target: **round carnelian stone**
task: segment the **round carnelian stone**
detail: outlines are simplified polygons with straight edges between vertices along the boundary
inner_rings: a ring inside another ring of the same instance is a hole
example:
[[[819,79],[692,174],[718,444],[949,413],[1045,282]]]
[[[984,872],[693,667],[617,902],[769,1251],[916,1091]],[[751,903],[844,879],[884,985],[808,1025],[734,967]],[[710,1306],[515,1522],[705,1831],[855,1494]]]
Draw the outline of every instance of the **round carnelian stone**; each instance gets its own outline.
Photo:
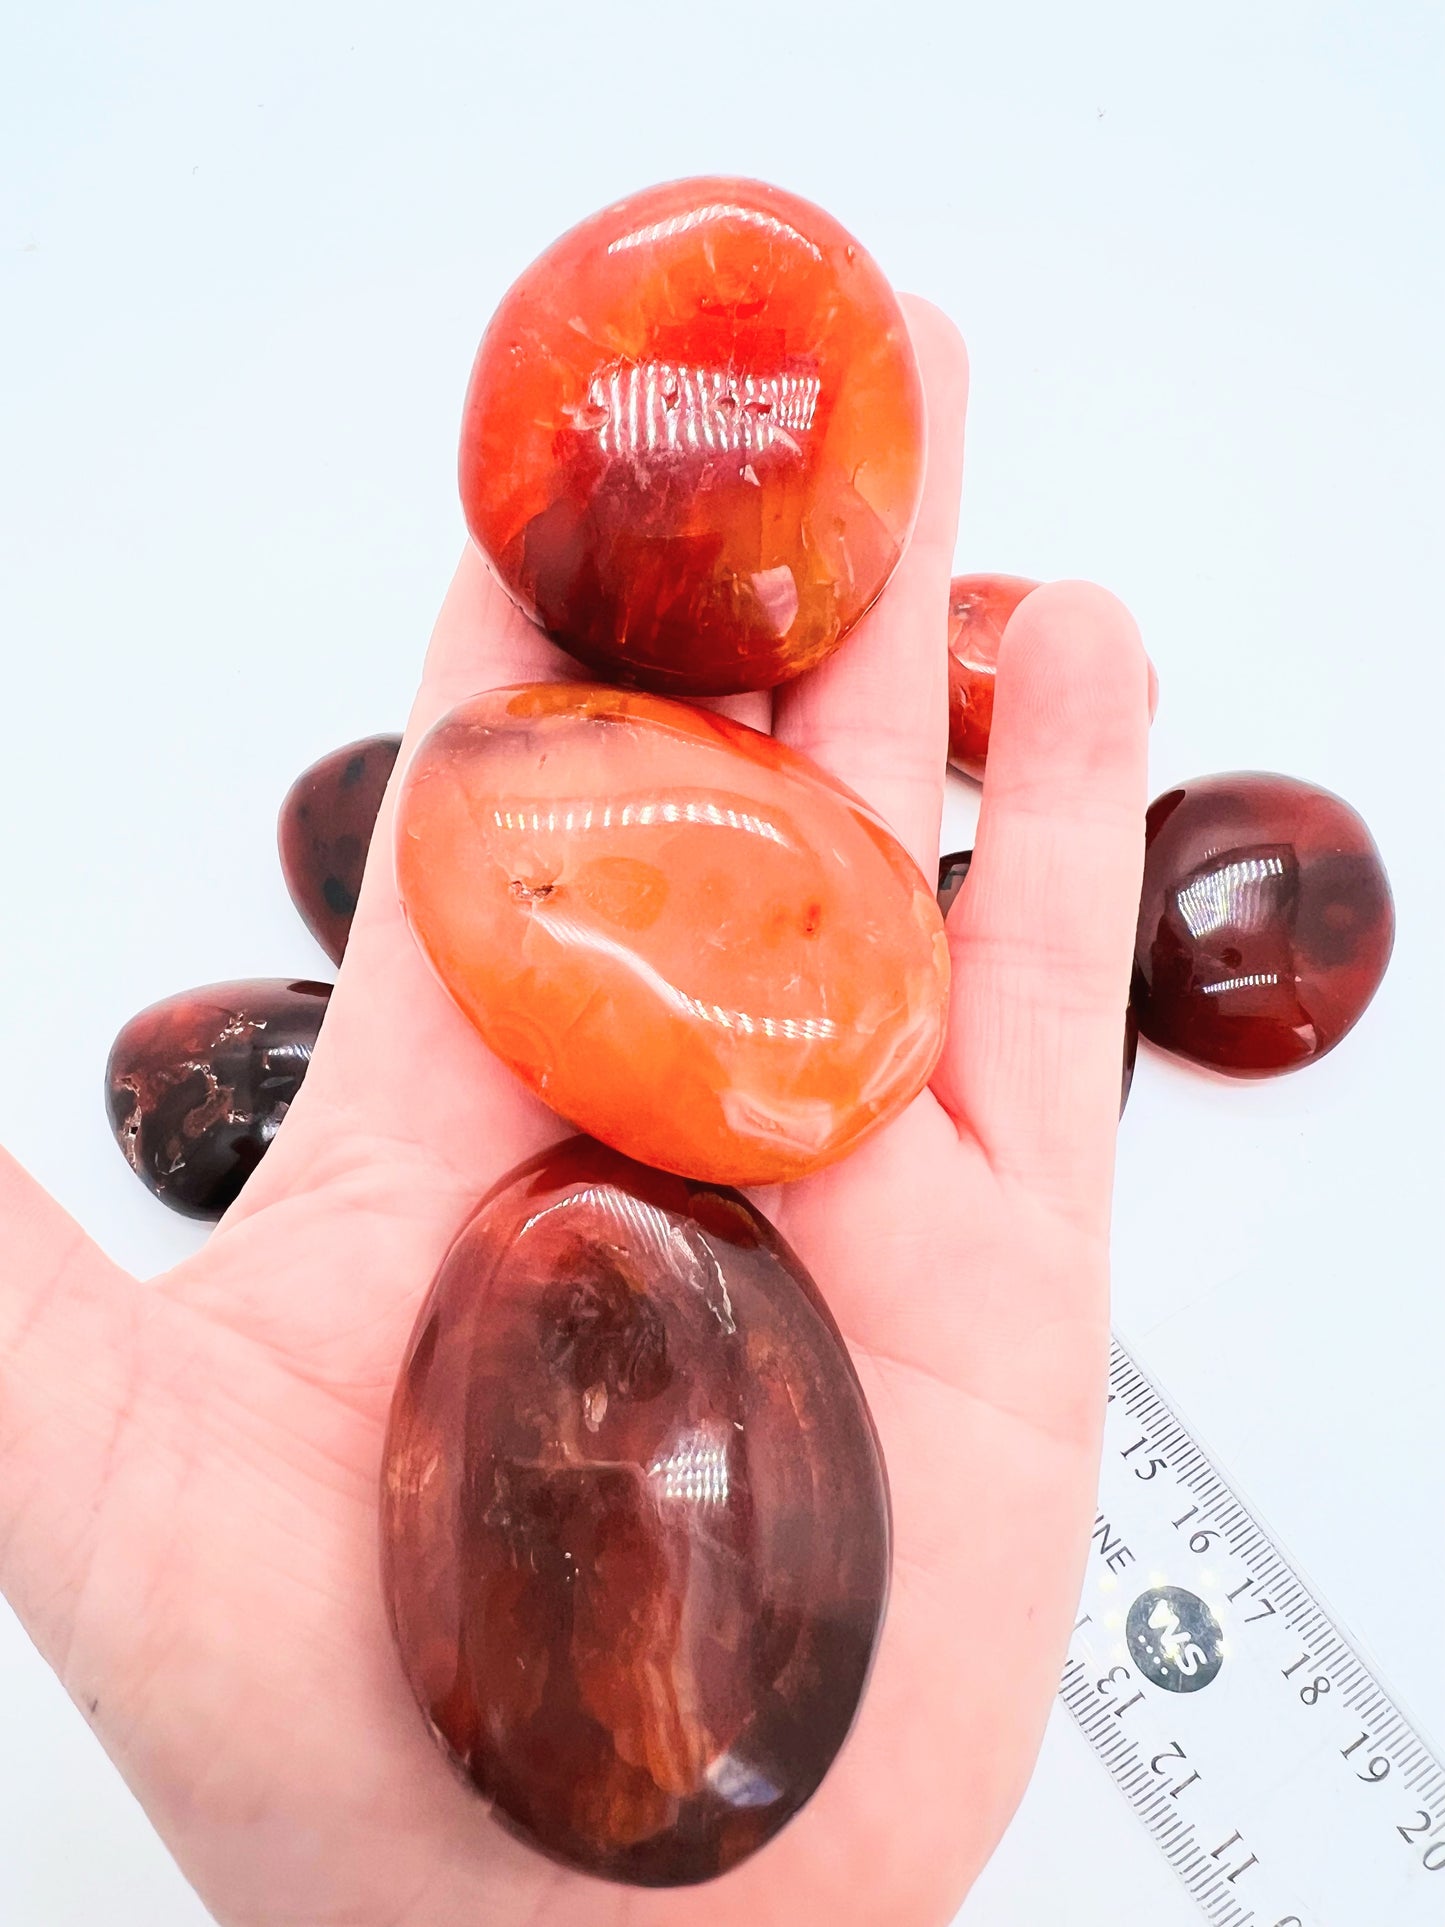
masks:
[[[459,461],[462,499],[470,531],[515,600],[565,648],[611,678],[678,695],[765,689],[797,675],[827,657],[880,593],[899,557],[920,503],[925,441],[922,387],[906,324],[894,294],[873,260],[831,216],[797,197],[757,182],[705,177],[647,189],[584,221],[548,249],[506,294],[479,347],[465,406]]]
[[[864,1691],[888,1596],[890,1523],[885,1468],[861,1389],[835,1324],[799,1260],[742,1196],[641,1167],[585,1139],[571,1139],[514,1171],[484,1200],[447,1255],[420,1315],[396,1389],[384,1457],[382,1536],[385,1596],[405,1673],[434,1737],[512,1831],[573,1868],[645,1886],[678,1886],[718,1875],[769,1841],[814,1792],[844,1741]]]
[[[956,576],[951,583],[948,630],[949,674],[949,759],[962,773],[982,781],[991,727],[999,645],[1007,622],[1021,601],[1039,584],[1034,580],[999,574],[976,574]]]
[[[453,709],[420,744],[402,782],[397,819],[397,880],[410,926],[443,983],[500,1059],[563,1117],[640,1161],[718,1183],[759,1184],[799,1177],[842,1156],[902,1108],[927,1082],[942,1046],[948,983],[947,943],[931,886],[870,808],[797,752],[732,720],[653,696],[587,685],[534,685],[488,692]]]
[[[1160,795],[1147,812],[1145,862],[1131,996],[1141,1033],[1150,1042],[1214,1069],[1242,1077],[1296,1069],[1331,1050],[1360,1018],[1382,980],[1393,946],[1394,911],[1387,875],[1369,830],[1354,809],[1330,792],[1281,775],[1244,773],[1194,779]]]

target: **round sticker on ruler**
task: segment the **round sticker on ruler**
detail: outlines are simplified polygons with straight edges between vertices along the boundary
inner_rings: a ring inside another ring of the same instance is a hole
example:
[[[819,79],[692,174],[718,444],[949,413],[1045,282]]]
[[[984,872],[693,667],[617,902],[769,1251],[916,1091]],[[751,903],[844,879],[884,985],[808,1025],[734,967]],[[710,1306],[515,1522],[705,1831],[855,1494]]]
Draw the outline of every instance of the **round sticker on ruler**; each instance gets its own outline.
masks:
[[[1140,1595],[1127,1614],[1126,1631],[1129,1658],[1145,1680],[1165,1690],[1180,1693],[1197,1691],[1211,1683],[1219,1672],[1224,1658],[1222,1630],[1210,1609],[1196,1594],[1180,1587],[1160,1587]]]

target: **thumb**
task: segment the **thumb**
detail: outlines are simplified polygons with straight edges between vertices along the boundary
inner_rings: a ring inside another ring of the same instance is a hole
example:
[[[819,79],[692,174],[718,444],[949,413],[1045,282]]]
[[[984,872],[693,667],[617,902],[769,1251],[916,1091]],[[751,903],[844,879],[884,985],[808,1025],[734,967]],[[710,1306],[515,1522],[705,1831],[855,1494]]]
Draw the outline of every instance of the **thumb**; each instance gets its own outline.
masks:
[[[103,1518],[104,1497],[133,1405],[142,1292],[134,1279],[109,1260],[49,1194],[0,1148],[0,1586],[44,1656],[63,1674],[74,1618]]]

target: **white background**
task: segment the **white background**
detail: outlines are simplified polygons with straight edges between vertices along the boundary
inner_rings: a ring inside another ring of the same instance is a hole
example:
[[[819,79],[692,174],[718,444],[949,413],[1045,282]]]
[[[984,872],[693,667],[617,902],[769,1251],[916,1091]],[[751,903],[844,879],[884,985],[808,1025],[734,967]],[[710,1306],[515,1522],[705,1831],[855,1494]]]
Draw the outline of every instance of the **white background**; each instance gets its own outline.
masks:
[[[426,635],[462,537],[452,475],[460,398],[474,343],[500,291],[542,245],[585,212],[646,181],[706,170],[761,173],[823,202],[867,242],[895,281],[939,300],[970,337],[975,383],[960,566],[1104,580],[1134,607],[1164,685],[1153,746],[1154,786],[1213,769],[1276,767],[1343,791],[1372,824],[1396,884],[1400,935],[1390,977],[1360,1030],[1326,1063],[1266,1086],[1215,1082],[1145,1054],[1121,1137],[1116,1246],[1117,1326],[1377,1661],[1437,1746],[1445,1743],[1440,1392],[1445,1350],[1438,1192],[1441,1164],[1441,258],[1445,17],[1434,0],[1167,7],[1154,0],[928,6],[646,5],[95,4],[0,2],[0,1135],[121,1260],[151,1272],[193,1247],[198,1232],[144,1195],[111,1144],[99,1095],[110,1036],[134,1009],[173,989],[235,975],[319,972],[323,963],[288,907],[272,851],[272,814],[291,777],[318,752],[403,719]],[[99,1750],[11,1622],[0,1623],[0,1918],[19,1927],[180,1927],[203,1918]],[[1193,1911],[1073,1729],[1057,1721],[1021,1816],[960,1917],[967,1927],[1187,1927]],[[950,821],[967,826],[972,796],[960,783]]]

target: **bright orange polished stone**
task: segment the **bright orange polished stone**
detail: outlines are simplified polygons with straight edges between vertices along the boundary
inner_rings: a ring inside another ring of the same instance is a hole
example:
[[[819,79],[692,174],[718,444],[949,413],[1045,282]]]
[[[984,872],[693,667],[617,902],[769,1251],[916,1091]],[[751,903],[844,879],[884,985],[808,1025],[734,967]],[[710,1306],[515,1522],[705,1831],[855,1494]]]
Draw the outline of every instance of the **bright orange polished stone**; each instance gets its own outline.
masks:
[[[948,639],[949,661],[949,760],[962,773],[982,781],[991,729],[999,644],[1008,621],[1020,602],[1039,584],[1034,580],[999,574],[974,574],[954,577],[950,589]]]
[[[414,934],[441,980],[496,1054],[568,1121],[642,1162],[715,1183],[758,1184],[799,1177],[842,1156],[898,1111],[925,1085],[941,1050],[948,984],[947,946],[932,887],[869,807],[798,753],[735,722],[653,696],[586,685],[531,685],[485,693],[453,709],[420,744],[403,780],[397,819],[397,883]]]
[[[772,687],[824,659],[881,592],[908,536],[921,498],[925,437],[921,382],[901,308],[875,262],[832,217],[800,198],[757,182],[705,177],[646,189],[586,220],[550,247],[506,294],[480,344],[466,401],[459,461],[462,499],[471,533],[518,604],[568,650],[609,677],[680,696]]]

